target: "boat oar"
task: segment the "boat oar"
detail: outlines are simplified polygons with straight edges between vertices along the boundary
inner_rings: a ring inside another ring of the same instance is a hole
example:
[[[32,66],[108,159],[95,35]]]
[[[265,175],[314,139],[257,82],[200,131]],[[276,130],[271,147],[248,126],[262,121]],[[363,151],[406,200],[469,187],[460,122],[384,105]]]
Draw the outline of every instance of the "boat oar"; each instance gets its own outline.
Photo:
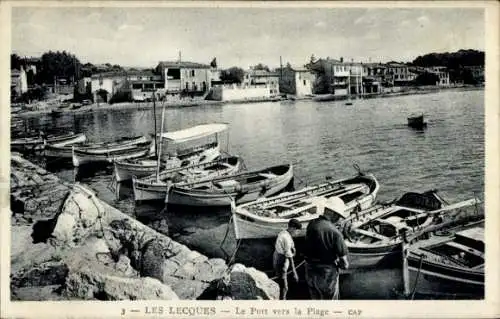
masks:
[[[436,210],[422,213],[411,217],[416,218],[425,216],[434,215],[445,212],[469,206],[475,205],[481,202],[481,201],[475,198],[454,204],[446,206],[446,207]],[[406,237],[405,240],[406,242],[410,242],[426,233],[440,229],[455,222],[448,222],[446,223],[441,223],[437,225],[433,225],[425,228],[415,233],[409,237]]]

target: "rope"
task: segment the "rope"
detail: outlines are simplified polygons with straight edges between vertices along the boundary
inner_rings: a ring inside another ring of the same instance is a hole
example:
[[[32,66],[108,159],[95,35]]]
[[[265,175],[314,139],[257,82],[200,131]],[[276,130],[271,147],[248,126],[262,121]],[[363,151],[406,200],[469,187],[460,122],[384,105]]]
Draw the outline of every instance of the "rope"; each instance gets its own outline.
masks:
[[[423,259],[424,255],[423,254],[420,256],[419,267],[416,277],[413,289],[411,295],[411,300],[413,300],[416,292],[416,290],[418,283],[421,271],[423,264]]]
[[[305,260],[304,260],[298,264],[295,268],[296,270],[303,266],[305,264]],[[294,271],[292,270],[288,271],[286,274],[288,275],[292,273]],[[278,276],[275,276],[270,278],[272,280],[274,280],[278,278]]]
[[[223,246],[227,237],[228,233],[229,233],[230,225],[232,222],[233,217],[231,213],[230,221],[229,219],[226,230],[226,232],[222,241],[221,240],[220,248],[224,254],[226,259],[228,260],[229,254],[224,250]]]

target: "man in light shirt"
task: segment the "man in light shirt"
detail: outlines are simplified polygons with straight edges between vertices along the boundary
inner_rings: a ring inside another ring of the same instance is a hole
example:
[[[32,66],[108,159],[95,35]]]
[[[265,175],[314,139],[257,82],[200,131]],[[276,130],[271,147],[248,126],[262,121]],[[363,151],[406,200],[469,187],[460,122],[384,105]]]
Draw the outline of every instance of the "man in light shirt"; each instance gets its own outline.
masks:
[[[279,286],[280,286],[280,300],[286,300],[288,289],[287,273],[290,266],[292,270],[295,282],[298,282],[298,276],[295,267],[293,258],[295,255],[295,246],[293,238],[302,227],[301,223],[296,219],[290,219],[288,223],[288,228],[279,233],[275,243],[275,249],[273,257],[273,264]]]

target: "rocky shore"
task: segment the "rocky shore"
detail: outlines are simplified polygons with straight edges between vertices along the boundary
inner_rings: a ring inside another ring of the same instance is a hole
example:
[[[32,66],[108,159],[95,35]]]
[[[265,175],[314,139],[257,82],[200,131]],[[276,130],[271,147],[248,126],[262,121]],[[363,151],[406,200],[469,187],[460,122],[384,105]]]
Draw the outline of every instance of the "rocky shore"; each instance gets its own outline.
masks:
[[[91,189],[81,184],[71,184],[61,181],[54,175],[24,159],[14,152],[11,157],[11,300],[111,300],[242,299],[278,299],[278,285],[257,269],[238,264],[228,265],[224,259],[207,257],[148,227],[100,200]],[[163,224],[162,233],[169,227]]]

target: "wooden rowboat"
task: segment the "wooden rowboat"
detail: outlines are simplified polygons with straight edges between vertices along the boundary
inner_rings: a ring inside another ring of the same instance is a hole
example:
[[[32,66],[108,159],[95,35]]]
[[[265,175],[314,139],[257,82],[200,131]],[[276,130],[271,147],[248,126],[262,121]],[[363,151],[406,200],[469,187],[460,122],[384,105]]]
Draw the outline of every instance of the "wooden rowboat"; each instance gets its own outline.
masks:
[[[432,295],[452,292],[460,298],[484,298],[484,288],[485,280],[484,276],[485,258],[484,219],[471,225],[454,231],[435,232],[431,237],[425,240],[420,240],[409,246],[407,254],[408,268],[410,276],[411,290],[418,294]]]
[[[193,182],[176,183],[170,187],[168,194],[165,200],[166,203],[171,204],[193,206],[230,206],[233,200],[238,204],[245,203],[263,197],[275,195],[287,187],[293,178],[293,167],[291,164],[275,166],[260,170],[205,179]]]
[[[221,123],[213,123],[194,126],[186,129],[162,133],[157,135],[158,139],[161,139],[161,145],[164,145],[161,153],[166,155],[161,157],[160,167],[164,169],[190,165],[207,162],[214,160],[220,155],[219,135],[228,131],[228,125]],[[124,160],[116,161],[114,165],[115,176],[116,182],[121,182],[132,179],[132,176],[141,177],[153,174],[157,168],[157,157],[148,157],[131,160]],[[193,146],[193,142],[199,145]]]
[[[407,238],[427,228],[440,223],[443,218],[450,216],[454,213],[461,213],[468,209],[477,209],[476,205],[480,203],[476,198],[449,205],[433,190],[422,193],[407,193],[394,203],[389,205],[379,204],[363,211],[358,212],[340,220],[337,225],[343,232],[345,242],[349,250],[350,268],[371,268],[392,260],[396,256],[400,256],[402,242]]]
[[[150,142],[145,142],[143,143],[134,145],[130,145],[126,147],[122,147],[119,149],[109,151],[105,153],[100,148],[96,153],[96,149],[92,149],[88,150],[80,148],[78,149],[73,146],[72,149],[72,159],[74,167],[78,167],[85,164],[94,163],[113,163],[115,160],[132,158],[136,158],[144,156],[150,152]]]
[[[55,146],[63,146],[78,143],[84,142],[86,138],[85,134],[81,133],[75,134],[74,132],[70,132],[65,134],[43,136],[43,135],[27,137],[15,139],[11,140],[11,149],[16,150],[41,150],[45,148],[45,144],[51,144]]]
[[[418,129],[422,129],[426,127],[427,127],[427,123],[424,120],[424,115],[422,114],[418,116],[409,117],[407,118],[408,122],[408,126],[412,128]]]
[[[295,236],[303,238],[307,226],[310,221],[315,219],[323,213],[326,207],[325,202],[333,198],[339,198],[346,204],[345,217],[356,209],[365,209],[371,206],[375,200],[379,189],[379,183],[372,174],[360,174],[352,178],[347,178],[307,187],[297,191],[281,194],[277,196],[261,199],[232,208],[232,217],[235,234],[237,239],[275,238],[279,232],[287,227],[288,221],[292,218],[298,219],[302,225],[302,230]]]
[[[211,162],[164,170],[158,174],[154,174],[141,178],[132,177],[133,189],[135,201],[160,200],[164,201],[170,185],[179,182],[194,181],[199,179],[226,175],[234,173],[239,171],[243,162],[239,157],[234,156],[215,160]]]

